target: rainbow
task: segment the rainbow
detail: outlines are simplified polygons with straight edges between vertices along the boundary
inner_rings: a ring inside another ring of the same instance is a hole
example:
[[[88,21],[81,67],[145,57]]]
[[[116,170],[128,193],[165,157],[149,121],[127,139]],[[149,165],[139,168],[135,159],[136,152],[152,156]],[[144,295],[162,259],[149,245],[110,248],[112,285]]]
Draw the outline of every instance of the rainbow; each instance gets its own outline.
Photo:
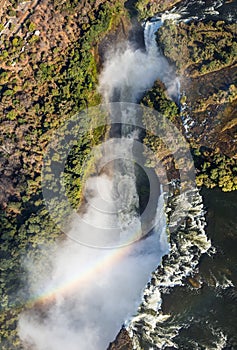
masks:
[[[68,295],[78,288],[82,284],[87,283],[100,273],[111,267],[121,260],[125,256],[130,252],[132,248],[131,244],[121,247],[117,247],[106,251],[102,256],[97,259],[90,264],[86,264],[82,271],[71,276],[65,280],[56,284],[49,285],[46,289],[35,294],[27,303],[29,307],[39,303],[40,304],[49,303],[54,301],[57,296],[64,296]]]

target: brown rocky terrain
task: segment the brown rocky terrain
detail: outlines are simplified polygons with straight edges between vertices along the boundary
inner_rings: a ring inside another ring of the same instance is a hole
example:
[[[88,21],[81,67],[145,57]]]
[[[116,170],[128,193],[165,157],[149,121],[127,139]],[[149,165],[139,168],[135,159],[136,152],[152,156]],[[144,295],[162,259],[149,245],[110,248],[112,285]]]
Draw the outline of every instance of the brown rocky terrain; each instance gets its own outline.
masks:
[[[32,232],[28,235],[26,228],[34,226],[34,233],[42,231],[42,219],[38,225],[34,214],[42,205],[39,193],[42,159],[47,145],[54,129],[60,126],[66,118],[91,104],[98,103],[99,97],[96,91],[97,73],[103,57],[103,53],[112,41],[124,39],[128,36],[129,20],[123,9],[123,2],[114,0],[80,1],[72,8],[67,5],[67,1],[41,0],[10,5],[10,1],[4,0],[0,9],[2,27],[1,29],[0,78],[1,85],[0,98],[1,135],[0,140],[0,169],[1,173],[0,192],[0,202],[2,211],[7,213],[8,228],[3,241],[2,249],[7,251],[10,244],[14,247],[11,261],[7,252],[7,258],[15,270],[20,260],[14,260],[18,250],[36,244]],[[190,142],[195,146],[203,145],[236,158],[236,87],[236,61],[206,72],[197,72],[197,68],[211,67],[209,58],[186,65],[182,72],[181,89],[185,92],[182,103],[187,105],[186,116],[190,117],[188,129]],[[169,0],[165,1],[152,1],[138,0],[136,6],[142,18],[169,8],[180,1]],[[131,341],[125,329],[122,329],[113,343],[109,345],[110,350],[119,350],[132,349]],[[3,333],[6,337],[15,332],[14,324],[18,315],[6,308],[3,317],[7,326]],[[13,218],[18,220],[18,227],[24,222],[18,238],[18,231],[14,226]],[[10,274],[6,268],[7,285],[12,287],[15,276],[8,282]],[[181,47],[186,42],[176,36]],[[16,249],[14,245],[20,242],[20,246]],[[205,31],[201,27],[200,31],[203,36]],[[227,30],[229,38],[233,35]],[[184,26],[181,31],[189,30]],[[12,244],[12,236],[16,240]],[[3,290],[9,288],[4,285]],[[187,44],[186,51],[190,49]]]
[[[236,118],[237,106],[236,95],[237,97],[237,89],[236,85],[237,79],[237,66],[232,66],[224,69],[203,75],[199,77],[182,79],[181,89],[185,91],[186,99],[190,112],[188,112],[190,119],[187,123],[190,125],[189,132],[189,137],[192,138],[192,143],[198,145],[203,145],[209,148],[218,149],[223,152],[228,156],[236,158],[237,156],[236,140],[237,122]]]
[[[233,116],[237,101],[237,63],[236,59],[237,47],[235,40],[237,32],[235,24],[226,24],[222,21],[214,22],[210,21],[205,23],[200,22],[188,24],[180,23],[177,25],[170,23],[161,28],[161,32],[158,32],[158,41],[171,63],[176,65],[176,68],[181,80],[181,91],[184,95],[181,101],[186,107],[184,113],[184,117],[188,131],[188,136],[192,145],[199,146],[205,146],[213,149],[217,149],[229,156],[236,157],[237,152],[235,140],[236,134],[236,120]]]
[[[133,349],[131,339],[128,334],[125,328],[122,328],[115,340],[115,341],[110,344],[107,350],[131,350]]]
[[[19,291],[21,282],[26,283],[20,259],[37,246],[60,236],[60,231],[50,219],[44,204],[41,191],[41,176],[42,160],[53,132],[69,117],[90,105],[98,104],[100,100],[97,90],[99,64],[98,45],[106,34],[116,32],[116,28],[120,28],[119,33],[125,32],[129,21],[122,1],[113,0],[109,1],[68,1],[44,0],[36,2],[26,2],[24,9],[18,0],[6,1],[1,8],[0,77],[0,133],[0,214],[2,227],[0,256],[2,260],[1,299],[1,345],[3,350],[22,349],[17,333],[17,323],[18,315],[24,306],[24,301],[16,301],[17,307],[11,305],[10,293]],[[89,150],[96,137],[90,139],[83,135],[78,146],[78,155],[83,156],[83,151]],[[73,175],[76,182],[80,182],[80,167],[77,167],[78,174]],[[78,198],[78,187],[73,185],[73,197]],[[102,136],[98,131],[97,139]],[[5,29],[4,23],[9,23]]]

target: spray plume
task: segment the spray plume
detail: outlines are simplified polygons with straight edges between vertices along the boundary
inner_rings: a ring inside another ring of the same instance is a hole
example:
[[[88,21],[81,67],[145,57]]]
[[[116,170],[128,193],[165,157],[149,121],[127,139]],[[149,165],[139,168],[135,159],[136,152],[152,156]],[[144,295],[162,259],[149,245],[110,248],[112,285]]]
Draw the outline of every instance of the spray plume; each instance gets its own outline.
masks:
[[[165,238],[165,223],[161,224],[152,235],[131,245],[109,249],[97,249],[78,244],[69,239],[57,244],[53,251],[46,254],[45,260],[40,261],[41,268],[39,277],[39,267],[32,262],[28,264],[30,287],[38,308],[34,307],[30,310],[21,314],[19,322],[19,334],[26,349],[37,350],[104,350],[114,338],[124,322],[135,313],[139,303],[141,294],[151,272],[159,263],[163,254],[167,251],[167,243]],[[106,102],[113,101],[117,92],[120,101],[136,102],[146,89],[150,88],[156,79],[160,78],[171,87],[171,70],[167,62],[157,49],[154,37],[155,27],[159,24],[147,25],[145,32],[145,41],[147,45],[147,51],[135,50],[128,44],[124,47],[117,50],[110,51],[101,74],[99,90],[103,95]],[[85,219],[95,224],[95,234],[97,226],[108,227],[108,211],[113,211],[113,179],[105,175],[88,179],[87,188],[90,195],[92,204],[83,215]],[[73,221],[71,229],[74,232],[86,230],[79,222]],[[159,216],[164,216],[163,207],[163,202],[159,202],[158,207]],[[127,191],[128,187],[134,192],[136,186],[120,186],[122,192]],[[129,181],[134,180],[134,175],[131,170]],[[120,178],[120,184],[126,178]],[[104,208],[95,212],[95,208]],[[130,216],[135,214],[131,211]]]

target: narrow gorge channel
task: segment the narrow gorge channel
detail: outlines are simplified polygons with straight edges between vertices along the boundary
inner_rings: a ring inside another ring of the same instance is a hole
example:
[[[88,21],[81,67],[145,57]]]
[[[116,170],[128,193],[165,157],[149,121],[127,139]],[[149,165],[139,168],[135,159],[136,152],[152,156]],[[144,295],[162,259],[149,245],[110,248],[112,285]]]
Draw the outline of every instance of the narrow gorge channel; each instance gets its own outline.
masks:
[[[163,195],[159,196],[159,184],[157,180],[153,193],[153,219],[148,213],[152,221],[144,231],[144,224],[140,219],[140,211],[135,166],[134,145],[138,144],[139,152],[142,152],[138,126],[141,121],[136,120],[140,107],[136,103],[146,89],[150,88],[156,79],[165,76],[164,68],[170,73],[170,68],[166,60],[158,51],[154,34],[157,28],[157,23],[151,24],[145,29],[145,41],[147,49],[134,49],[129,42],[117,52],[111,52],[101,75],[99,88],[109,108],[109,116],[115,120],[110,132],[114,137],[116,125],[120,124],[120,138],[112,137],[104,142],[98,152],[102,157],[97,159],[98,174],[88,178],[85,185],[85,195],[87,205],[80,217],[75,216],[67,232],[70,239],[63,240],[47,252],[38,264],[28,262],[30,288],[34,307],[21,314],[19,324],[19,334],[24,344],[32,349],[45,350],[78,349],[78,343],[81,350],[105,349],[115,337],[122,324],[134,315],[141,300],[141,293],[149,278],[151,273],[157,266],[168,249]],[[119,96],[119,102],[114,102],[115,96]]]
[[[177,348],[174,339],[185,325],[181,318],[173,319],[171,315],[162,311],[163,297],[169,294],[172,288],[182,286],[184,279],[197,271],[201,255],[211,250],[211,243],[205,232],[205,213],[202,198],[195,185],[173,195],[180,186],[180,180],[164,184],[158,179],[153,181],[149,188],[152,204],[150,213],[143,219],[141,205],[143,201],[138,178],[141,174],[148,180],[156,177],[155,171],[146,168],[143,154],[141,108],[138,104],[145,91],[151,88],[157,79],[163,82],[170,98],[179,103],[180,97],[180,84],[174,70],[157,46],[155,33],[166,19],[180,19],[184,13],[186,21],[192,18],[185,7],[178,13],[174,10],[144,22],[144,48],[139,48],[130,41],[108,51],[100,77],[99,88],[111,119],[111,125],[108,138],[99,149],[99,157],[96,161],[97,173],[87,179],[85,186],[85,196],[88,204],[81,214],[82,220],[76,217],[68,230],[69,238],[60,243],[45,255],[45,269],[38,280],[39,267],[30,265],[29,269],[32,297],[42,310],[31,309],[21,314],[19,325],[19,334],[27,349],[42,350],[104,350],[115,337],[122,325],[131,339],[132,348],[138,350]],[[169,194],[167,188],[171,189]]]

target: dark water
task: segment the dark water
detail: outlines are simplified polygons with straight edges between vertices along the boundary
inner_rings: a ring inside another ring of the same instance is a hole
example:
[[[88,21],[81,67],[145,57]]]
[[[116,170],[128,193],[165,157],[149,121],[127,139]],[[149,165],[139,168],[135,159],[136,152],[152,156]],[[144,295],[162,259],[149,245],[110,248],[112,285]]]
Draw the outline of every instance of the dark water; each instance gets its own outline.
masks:
[[[200,262],[194,273],[185,280],[182,286],[168,288],[162,295],[162,301],[161,310],[164,315],[171,315],[167,320],[156,321],[155,328],[147,327],[144,319],[140,319],[135,325],[135,332],[139,339],[140,349],[145,350],[164,349],[171,350],[175,349],[186,350],[237,350],[237,254],[237,191],[230,193],[225,193],[218,189],[209,190],[203,189],[202,194],[206,212],[206,234],[212,243],[212,248],[206,253],[201,256]],[[215,20],[236,21],[237,15],[237,1],[230,2],[226,1],[191,1],[182,2],[169,12],[180,14],[182,19]],[[140,314],[149,315],[149,310],[144,307],[140,309]],[[147,329],[152,334],[151,339],[146,338]],[[171,340],[169,346],[168,341],[164,344],[160,339],[166,339]],[[184,266],[179,264],[180,271],[184,271]],[[187,254],[192,261],[191,252]],[[158,20],[154,17],[151,21]],[[158,347],[153,347],[155,342]]]
[[[232,350],[237,349],[237,249],[237,191],[229,193],[224,193],[218,189],[210,190],[204,189],[202,193],[207,212],[206,216],[207,222],[207,235],[211,239],[214,249],[213,253],[209,255],[205,254],[202,258],[199,267],[199,271],[191,282],[186,280],[184,286],[174,288],[170,294],[163,296],[162,311],[172,315],[170,322],[173,326],[181,327],[178,335],[174,340],[179,349],[217,349]],[[164,349],[176,349],[173,347],[167,347]]]
[[[226,0],[208,0],[204,1],[198,0],[200,1],[192,0],[184,0],[171,11],[180,13],[182,16],[182,18],[187,18],[190,16],[196,17],[200,20],[208,20],[210,19],[215,20],[236,21],[237,17],[237,11],[236,0],[232,1]]]
[[[176,327],[178,335],[173,340],[177,347],[166,346],[165,349],[174,349],[176,348],[184,350],[201,349],[210,349],[237,350],[237,191],[229,193],[225,193],[218,189],[209,190],[203,189],[202,194],[206,211],[207,228],[206,229],[207,236],[211,239],[213,248],[211,253],[202,256],[197,273],[192,278],[185,281],[183,286],[176,287],[171,290],[170,294],[163,295],[162,310],[165,314],[171,314],[171,318],[166,323],[165,328]],[[236,21],[237,15],[237,5],[236,1],[184,1],[172,12],[177,12],[182,14],[182,18],[188,18],[188,16],[197,16],[199,20],[212,19],[217,20]],[[213,13],[217,11],[220,13]]]

